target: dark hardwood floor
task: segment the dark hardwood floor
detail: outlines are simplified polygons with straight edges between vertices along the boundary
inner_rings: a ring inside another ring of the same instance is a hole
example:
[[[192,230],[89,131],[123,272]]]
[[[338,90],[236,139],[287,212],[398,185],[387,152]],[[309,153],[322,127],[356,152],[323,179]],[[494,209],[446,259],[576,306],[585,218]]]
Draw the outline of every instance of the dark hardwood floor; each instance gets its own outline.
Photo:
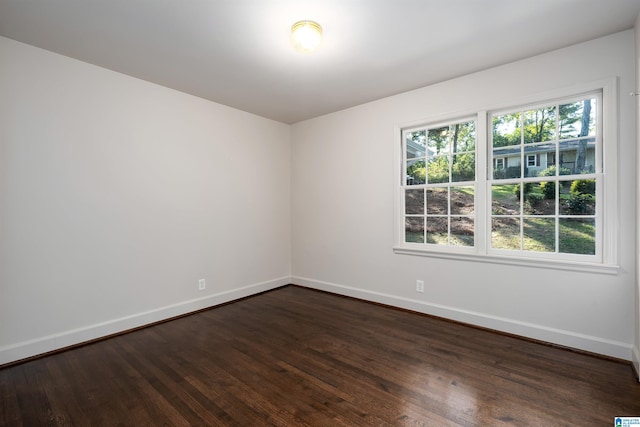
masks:
[[[614,416],[640,416],[640,386],[634,377],[630,365],[580,354],[416,314],[293,286],[289,286],[186,317],[10,367],[0,369],[0,424],[4,426],[74,425],[79,426],[264,425],[355,426],[366,425],[487,426],[612,426]]]

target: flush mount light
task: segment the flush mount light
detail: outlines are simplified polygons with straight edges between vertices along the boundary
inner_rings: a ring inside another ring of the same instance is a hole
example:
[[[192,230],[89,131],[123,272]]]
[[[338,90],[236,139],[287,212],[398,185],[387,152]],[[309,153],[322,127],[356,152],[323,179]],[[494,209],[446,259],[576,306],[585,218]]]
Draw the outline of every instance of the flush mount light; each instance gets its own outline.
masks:
[[[299,21],[293,24],[291,28],[291,40],[292,44],[297,51],[304,53],[309,53],[315,51],[320,45],[322,38],[322,27],[316,22],[308,20],[302,20],[304,21]]]

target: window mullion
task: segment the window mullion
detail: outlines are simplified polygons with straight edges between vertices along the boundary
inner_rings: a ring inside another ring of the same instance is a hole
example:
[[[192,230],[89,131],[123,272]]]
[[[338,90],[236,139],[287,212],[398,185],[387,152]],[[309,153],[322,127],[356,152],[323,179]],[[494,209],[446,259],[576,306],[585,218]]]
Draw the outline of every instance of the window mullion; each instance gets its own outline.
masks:
[[[488,187],[489,183],[488,174],[491,169],[487,167],[491,158],[491,141],[489,137],[487,122],[487,111],[481,111],[477,113],[476,152],[476,173],[474,210],[475,216],[475,247],[478,252],[487,253],[489,245],[488,238],[491,228],[489,210],[490,212],[490,201]]]

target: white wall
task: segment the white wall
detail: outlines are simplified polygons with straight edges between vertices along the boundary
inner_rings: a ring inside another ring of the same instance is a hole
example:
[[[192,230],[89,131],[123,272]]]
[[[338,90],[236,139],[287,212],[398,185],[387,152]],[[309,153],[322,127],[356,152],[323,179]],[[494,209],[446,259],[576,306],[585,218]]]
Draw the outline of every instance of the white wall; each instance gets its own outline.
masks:
[[[1,364],[265,290],[288,283],[290,271],[290,127],[282,124],[0,37],[0,254],[0,360]],[[201,277],[207,280],[207,290],[199,292],[196,284]]]
[[[634,339],[635,249],[635,157],[634,100],[627,94],[634,88],[634,32],[627,31],[589,42],[399,95],[292,125],[292,281],[299,284],[390,304],[616,357],[631,360]],[[518,103],[523,98],[613,77],[619,77],[619,225],[622,231],[618,250],[620,270],[617,275],[575,272],[431,258],[394,254],[394,186],[400,179],[394,175],[394,126],[444,114]],[[425,294],[415,293],[415,279],[425,279]]]

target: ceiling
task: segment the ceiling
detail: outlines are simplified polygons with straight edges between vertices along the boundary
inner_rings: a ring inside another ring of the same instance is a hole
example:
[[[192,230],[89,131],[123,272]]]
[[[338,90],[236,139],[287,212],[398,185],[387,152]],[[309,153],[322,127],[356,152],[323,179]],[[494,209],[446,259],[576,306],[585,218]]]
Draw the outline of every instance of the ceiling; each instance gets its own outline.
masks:
[[[350,0],[0,0],[0,35],[278,121],[293,123],[548,51],[631,28],[640,12],[639,0]],[[320,23],[324,31],[323,46],[314,54],[298,54],[288,42],[291,24],[300,19],[311,19]]]

